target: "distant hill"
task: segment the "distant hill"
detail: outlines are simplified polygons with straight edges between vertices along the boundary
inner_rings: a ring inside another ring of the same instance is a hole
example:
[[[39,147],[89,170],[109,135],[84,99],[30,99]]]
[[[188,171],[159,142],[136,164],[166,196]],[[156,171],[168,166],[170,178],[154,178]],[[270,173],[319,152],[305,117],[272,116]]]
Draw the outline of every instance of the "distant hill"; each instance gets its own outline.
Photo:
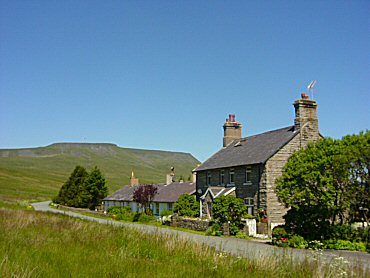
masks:
[[[45,147],[18,149],[0,149],[0,199],[49,199],[57,193],[64,182],[69,176],[76,165],[81,165],[89,171],[95,166],[99,167],[105,176],[110,193],[129,183],[132,170],[142,183],[164,183],[171,166],[175,167],[176,177],[182,176],[186,181],[191,174],[191,170],[195,168],[200,162],[189,153],[122,148],[114,144],[98,143],[57,143]]]

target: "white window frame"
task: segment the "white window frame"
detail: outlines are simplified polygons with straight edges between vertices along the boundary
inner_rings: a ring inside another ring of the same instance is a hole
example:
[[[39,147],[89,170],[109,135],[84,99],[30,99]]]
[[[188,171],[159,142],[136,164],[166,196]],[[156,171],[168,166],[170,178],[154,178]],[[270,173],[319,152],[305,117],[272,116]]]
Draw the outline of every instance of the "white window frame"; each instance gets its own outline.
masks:
[[[251,184],[251,180],[252,168],[251,166],[246,166],[245,173],[245,183],[247,184]]]
[[[155,205],[155,215],[157,215],[158,217],[160,209],[160,204],[156,202]]]
[[[212,181],[212,174],[209,170],[207,173],[207,185],[210,186]]]
[[[220,170],[220,184],[223,185],[225,184],[225,171],[224,170]]]
[[[249,215],[253,215],[254,211],[254,198],[253,198],[248,197],[244,199],[244,202],[247,207],[247,210]]]
[[[235,170],[234,168],[230,168],[229,173],[229,183],[233,185],[234,183],[235,185]]]

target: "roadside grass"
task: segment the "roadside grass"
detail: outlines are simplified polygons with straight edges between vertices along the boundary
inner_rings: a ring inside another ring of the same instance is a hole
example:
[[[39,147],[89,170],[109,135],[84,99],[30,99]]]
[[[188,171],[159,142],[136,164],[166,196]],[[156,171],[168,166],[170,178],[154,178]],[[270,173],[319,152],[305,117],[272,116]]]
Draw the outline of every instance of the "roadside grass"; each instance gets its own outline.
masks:
[[[67,211],[77,212],[80,214],[97,218],[103,219],[107,219],[120,222],[147,225],[168,229],[181,231],[202,235],[206,235],[206,232],[193,230],[188,229],[179,227],[175,227],[164,225],[159,221],[140,222],[140,221],[135,222],[123,220],[118,220],[113,217],[110,215],[103,215],[92,212],[89,212],[88,209],[87,209],[83,211],[81,209],[75,210],[72,208],[70,208],[52,205],[54,204],[50,202],[49,207],[54,208],[56,208],[60,210]]]
[[[340,268],[341,272],[328,266],[323,266],[316,262],[295,262],[292,257],[262,257],[255,261],[220,253],[209,247],[176,237],[156,234],[146,234],[133,229],[103,225],[64,216],[25,210],[2,209],[0,211],[0,277],[7,277],[352,277],[365,277],[364,273],[359,272],[350,274],[346,268]]]
[[[0,208],[17,209],[22,209],[33,210],[33,208],[31,204],[33,202],[35,202],[35,200],[19,200],[15,199],[1,198],[1,195],[0,197]]]

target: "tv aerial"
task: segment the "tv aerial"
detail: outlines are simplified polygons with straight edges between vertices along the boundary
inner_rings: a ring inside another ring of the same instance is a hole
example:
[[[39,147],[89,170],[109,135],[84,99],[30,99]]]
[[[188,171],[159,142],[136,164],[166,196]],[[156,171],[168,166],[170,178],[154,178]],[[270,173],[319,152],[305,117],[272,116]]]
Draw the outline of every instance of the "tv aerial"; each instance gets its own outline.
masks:
[[[307,88],[310,93],[311,91],[311,97],[313,101],[314,98],[314,87],[317,82],[316,80],[313,80],[308,86]]]

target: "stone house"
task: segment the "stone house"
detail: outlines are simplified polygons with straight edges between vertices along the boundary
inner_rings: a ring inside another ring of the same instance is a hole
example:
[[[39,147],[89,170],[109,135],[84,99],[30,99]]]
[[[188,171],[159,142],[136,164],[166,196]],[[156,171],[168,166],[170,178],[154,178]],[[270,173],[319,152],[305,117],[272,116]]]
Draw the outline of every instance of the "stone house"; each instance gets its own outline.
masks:
[[[243,138],[242,137],[242,125],[235,120],[235,115],[230,115],[224,124],[223,148],[216,153],[194,170],[196,174],[196,183],[197,197],[201,205],[201,214],[210,217],[213,199],[219,196],[232,194],[237,197],[243,199],[248,209],[249,214],[256,216],[258,209],[263,210],[271,228],[284,222],[283,218],[287,210],[279,201],[274,191],[276,179],[281,176],[283,167],[293,152],[305,147],[310,142],[315,142],[321,138],[318,127],[318,120],[316,111],[317,103],[309,98],[303,92],[301,98],[294,102],[295,114],[294,125]]]
[[[182,194],[195,195],[195,183],[189,182],[176,182],[171,178],[167,178],[167,184],[154,184],[157,188],[157,192],[150,207],[153,212],[155,216],[159,217],[161,213],[166,210],[174,210],[174,204]],[[127,185],[107,197],[103,199],[104,211],[106,212],[107,208],[113,206],[125,206],[130,207],[133,212],[141,212],[142,210],[139,204],[134,201],[133,198],[134,191],[140,186],[138,178],[137,180],[132,173],[131,181],[130,185]]]

